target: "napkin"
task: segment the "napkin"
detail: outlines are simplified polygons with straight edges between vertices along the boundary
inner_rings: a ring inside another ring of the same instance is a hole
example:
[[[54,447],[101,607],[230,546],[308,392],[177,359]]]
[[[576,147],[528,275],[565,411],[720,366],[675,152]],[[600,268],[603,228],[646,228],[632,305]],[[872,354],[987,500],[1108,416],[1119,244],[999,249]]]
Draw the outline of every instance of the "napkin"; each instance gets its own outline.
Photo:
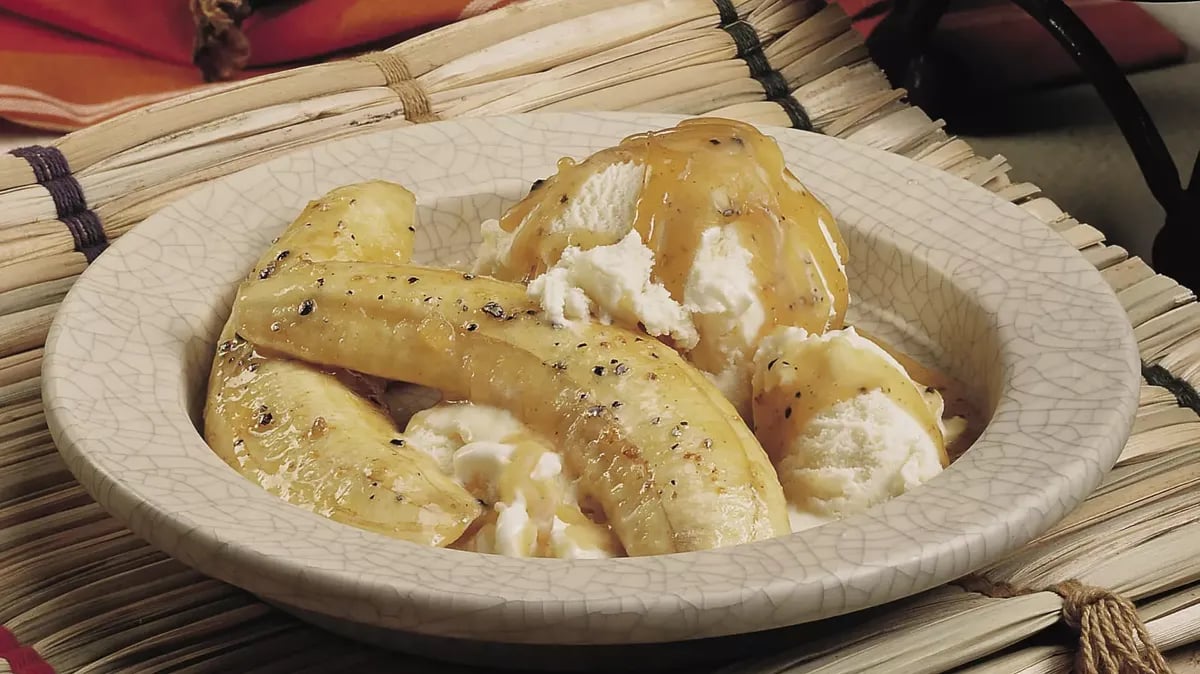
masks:
[[[385,0],[0,0],[0,118],[28,126],[63,131],[87,126],[120,113],[219,80],[243,78],[312,61],[388,46],[414,34],[509,4],[514,0],[422,0],[415,2]]]

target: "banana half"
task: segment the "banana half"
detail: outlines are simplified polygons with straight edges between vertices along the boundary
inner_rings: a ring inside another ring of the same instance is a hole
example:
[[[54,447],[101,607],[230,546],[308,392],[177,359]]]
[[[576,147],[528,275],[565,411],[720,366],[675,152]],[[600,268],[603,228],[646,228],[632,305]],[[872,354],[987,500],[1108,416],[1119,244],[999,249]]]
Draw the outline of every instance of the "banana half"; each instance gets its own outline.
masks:
[[[562,450],[569,470],[579,477],[580,495],[597,501],[628,554],[635,556],[707,549],[770,538],[790,532],[784,496],[769,458],[732,406],[707,379],[670,348],[645,335],[593,322],[560,329],[544,321],[522,285],[445,270],[406,265],[327,262],[298,264],[263,278],[253,277],[239,290],[235,323],[238,333],[260,346],[289,357],[441,389],[448,397],[506,409]]]
[[[458,539],[482,510],[480,504],[462,487],[441,472],[430,456],[407,445],[385,412],[367,398],[381,391],[369,378],[263,354],[235,331],[242,303],[235,301],[233,313],[222,333],[210,377],[204,420],[205,441],[225,462],[269,491],[293,504],[347,524],[410,541],[432,545],[446,545]],[[374,181],[342,187],[309,204],[257,263],[249,278],[267,279],[284,274],[290,266],[313,260],[358,260],[399,263],[409,260],[413,245],[415,200],[409,191],[392,183]]]

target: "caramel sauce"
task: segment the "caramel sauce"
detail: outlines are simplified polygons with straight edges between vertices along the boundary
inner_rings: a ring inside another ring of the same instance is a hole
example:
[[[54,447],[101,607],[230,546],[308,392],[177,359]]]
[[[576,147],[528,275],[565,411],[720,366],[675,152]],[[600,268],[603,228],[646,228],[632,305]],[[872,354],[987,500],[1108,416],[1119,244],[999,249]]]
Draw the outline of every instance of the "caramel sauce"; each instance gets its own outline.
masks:
[[[748,252],[766,317],[758,338],[778,325],[798,326],[814,333],[841,327],[848,303],[847,279],[838,258],[846,259],[846,248],[829,211],[789,172],[776,142],[746,123],[714,118],[686,119],[674,128],[628,136],[616,146],[598,152],[578,163],[570,159],[560,159],[557,172],[502,216],[500,228],[515,235],[506,267],[496,275],[509,280],[530,281],[556,262],[567,246],[592,247],[617,243],[629,230],[602,228],[598,231],[551,231],[552,224],[561,217],[588,179],[611,165],[630,161],[645,168],[632,225],[656,256],[652,279],[666,287],[676,302],[684,302],[684,290],[704,231],[714,227],[733,227]],[[699,348],[690,357],[696,365],[713,371],[723,365],[702,334]]]
[[[825,341],[810,340],[790,344],[781,356],[769,364],[754,403],[754,418],[757,435],[774,463],[780,461],[788,450],[789,441],[799,435],[813,417],[837,404],[873,390],[881,391],[920,423],[939,449],[943,466],[948,464],[938,417],[927,403],[922,391],[904,371],[887,362],[883,357],[865,350],[848,339],[836,338]]]

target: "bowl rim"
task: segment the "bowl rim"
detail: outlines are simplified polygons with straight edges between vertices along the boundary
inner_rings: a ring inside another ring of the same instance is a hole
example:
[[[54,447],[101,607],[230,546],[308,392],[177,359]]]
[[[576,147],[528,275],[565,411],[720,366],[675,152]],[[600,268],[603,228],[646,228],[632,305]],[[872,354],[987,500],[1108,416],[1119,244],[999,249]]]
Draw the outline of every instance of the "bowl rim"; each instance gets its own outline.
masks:
[[[156,361],[170,354],[171,336],[145,334],[144,328],[166,320],[136,308],[173,268],[162,242],[188,235],[200,245],[223,243],[234,225],[213,224],[204,207],[215,195],[307,166],[394,151],[400,144],[453,147],[502,134],[528,142],[578,129],[585,145],[625,136],[627,131],[670,126],[686,116],[631,113],[538,113],[429,123],[321,143],[213,181],[146,219],[85,270],[64,301],[47,338],[43,371],[43,398],[52,435],[72,473],[105,508],[137,534],[193,568],[270,599],[336,617],[417,633],[513,643],[618,643],[672,641],[762,630],[829,617],[907,596],[967,574],[1048,529],[1096,487],[1128,439],[1138,394],[1140,363],[1128,317],[1100,273],[1061,237],[1024,210],[971,183],[891,153],[792,129],[759,127],[776,138],[793,168],[797,157],[831,173],[841,166],[868,182],[878,208],[894,197],[932,203],[956,224],[954,233],[920,229],[916,245],[960,274],[1001,278],[1006,292],[979,299],[995,316],[1014,320],[995,326],[1005,378],[992,422],[972,449],[932,482],[866,512],[802,534],[712,551],[609,560],[516,559],[420,546],[355,529],[292,507],[239,476],[216,458],[179,405],[187,398],[180,369],[145,391],[142,375],[113,376],[115,362],[137,373],[141,355]],[[120,421],[141,415],[155,443],[179,441],[182,459],[132,463]],[[134,310],[103,317],[129,335],[143,333],[140,345],[95,350],[98,297]],[[1088,311],[1071,313],[1069,340],[1061,318],[1032,312],[1033,296],[1060,288]],[[237,515],[215,500],[223,495],[238,503]],[[180,489],[208,490],[204,497],[174,493]],[[144,415],[158,405],[161,419],[145,422]],[[1100,407],[1070,404],[1081,399],[1102,400]],[[104,393],[99,399],[85,391],[85,381]],[[220,248],[201,248],[221,261]],[[229,474],[210,472],[212,460]],[[441,571],[425,564],[444,561]]]

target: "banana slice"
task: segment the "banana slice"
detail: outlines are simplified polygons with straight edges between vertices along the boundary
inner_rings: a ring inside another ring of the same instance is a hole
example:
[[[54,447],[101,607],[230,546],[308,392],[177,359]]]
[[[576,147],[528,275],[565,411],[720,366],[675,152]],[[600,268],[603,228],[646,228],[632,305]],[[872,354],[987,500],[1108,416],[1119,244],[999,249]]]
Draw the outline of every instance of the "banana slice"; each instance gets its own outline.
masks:
[[[589,322],[558,330],[542,319],[523,285],[417,266],[329,262],[303,265],[243,284],[239,294],[238,332],[256,343],[292,357],[442,389],[448,397],[506,409],[562,450],[572,474],[579,475],[580,489],[598,503],[629,555],[644,555],[706,549],[769,538],[790,532],[783,494],[767,456],[736,411],[705,377],[665,344],[623,329]]]
[[[482,510],[475,499],[438,469],[436,463],[423,452],[407,447],[386,413],[364,397],[379,394],[382,388],[369,378],[342,371],[324,371],[302,362],[264,356],[236,332],[238,304],[223,331],[211,372],[204,421],[205,440],[225,462],[272,493],[291,503],[345,523],[407,540],[434,545],[447,545],[459,537]],[[300,260],[325,259],[401,262],[412,256],[414,196],[400,185],[376,181],[342,187],[309,205],[260,259],[250,278],[268,278]]]

